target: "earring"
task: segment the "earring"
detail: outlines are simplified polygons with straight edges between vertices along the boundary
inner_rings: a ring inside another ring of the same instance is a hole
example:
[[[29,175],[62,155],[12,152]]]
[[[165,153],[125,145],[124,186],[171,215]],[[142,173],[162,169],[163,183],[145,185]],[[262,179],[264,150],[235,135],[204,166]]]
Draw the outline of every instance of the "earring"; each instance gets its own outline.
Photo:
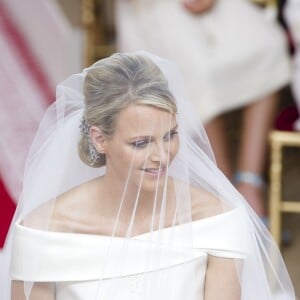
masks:
[[[100,153],[99,153],[94,146],[91,141],[89,137],[88,145],[89,151],[89,152],[91,159],[91,165],[94,165],[100,158],[101,160],[101,156],[105,155]]]
[[[81,120],[79,128],[80,128],[80,133],[88,137],[88,147],[89,155],[91,159],[91,166],[95,165],[95,163],[99,160],[104,160],[105,158],[105,154],[99,153],[94,146],[91,140],[90,134],[89,130],[90,130],[91,125],[88,124],[84,117]]]

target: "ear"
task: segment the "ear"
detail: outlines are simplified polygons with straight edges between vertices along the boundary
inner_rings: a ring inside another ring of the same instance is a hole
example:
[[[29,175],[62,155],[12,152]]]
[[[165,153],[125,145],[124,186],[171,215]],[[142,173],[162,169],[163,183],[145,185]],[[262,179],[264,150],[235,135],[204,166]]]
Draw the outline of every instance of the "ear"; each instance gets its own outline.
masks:
[[[89,130],[91,141],[97,151],[102,154],[105,154],[105,149],[106,139],[102,131],[99,127],[95,126],[91,126],[90,130]]]

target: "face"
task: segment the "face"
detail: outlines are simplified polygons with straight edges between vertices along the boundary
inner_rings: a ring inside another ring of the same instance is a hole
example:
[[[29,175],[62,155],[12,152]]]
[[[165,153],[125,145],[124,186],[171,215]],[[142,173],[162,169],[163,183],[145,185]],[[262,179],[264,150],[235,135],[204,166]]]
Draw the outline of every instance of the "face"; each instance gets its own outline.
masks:
[[[176,119],[174,114],[167,111],[150,106],[142,105],[133,105],[126,108],[120,113],[115,131],[112,137],[103,141],[103,151],[106,155],[106,159],[107,175],[121,180],[125,182],[129,174],[130,177],[130,184],[134,184],[138,187],[141,183],[142,190],[151,191],[155,191],[158,185],[164,184],[166,177],[168,167],[178,152],[179,142]]]

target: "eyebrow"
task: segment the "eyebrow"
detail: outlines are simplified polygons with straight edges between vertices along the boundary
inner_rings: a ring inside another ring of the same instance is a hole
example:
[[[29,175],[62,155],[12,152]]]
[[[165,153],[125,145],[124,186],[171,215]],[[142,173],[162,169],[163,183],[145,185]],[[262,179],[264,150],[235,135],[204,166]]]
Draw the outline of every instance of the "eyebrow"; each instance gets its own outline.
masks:
[[[137,137],[133,137],[128,140],[133,141],[135,141],[139,139],[145,139],[152,140],[153,138],[153,136],[135,136]],[[178,128],[178,124],[175,125],[168,131],[164,134],[164,136],[173,131],[177,129]]]

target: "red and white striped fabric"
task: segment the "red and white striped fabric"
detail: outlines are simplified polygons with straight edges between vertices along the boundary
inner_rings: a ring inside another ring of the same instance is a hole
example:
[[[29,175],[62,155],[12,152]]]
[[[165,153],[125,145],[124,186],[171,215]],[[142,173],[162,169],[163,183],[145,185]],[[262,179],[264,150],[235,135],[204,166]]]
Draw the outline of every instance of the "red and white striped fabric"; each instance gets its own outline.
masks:
[[[25,159],[38,124],[47,106],[54,97],[54,90],[51,89],[47,78],[31,51],[29,46],[12,19],[4,3],[0,3],[0,93],[1,97],[0,122],[0,201],[0,247],[2,247],[4,242],[6,233],[15,208],[15,203],[21,190],[21,184]]]

